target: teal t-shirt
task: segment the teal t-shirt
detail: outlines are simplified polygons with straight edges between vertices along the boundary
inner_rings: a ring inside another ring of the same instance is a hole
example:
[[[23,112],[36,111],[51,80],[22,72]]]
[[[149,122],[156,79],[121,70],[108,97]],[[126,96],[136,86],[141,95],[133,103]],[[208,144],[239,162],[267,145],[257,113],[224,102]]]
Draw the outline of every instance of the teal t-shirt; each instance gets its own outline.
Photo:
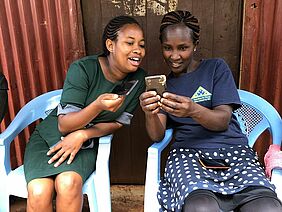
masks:
[[[124,112],[133,113],[139,102],[139,96],[145,89],[145,85],[144,80],[146,73],[142,68],[138,68],[136,72],[130,73],[123,80],[113,83],[109,81],[105,78],[98,60],[99,55],[94,55],[85,57],[74,62],[70,65],[64,84],[61,100],[61,104],[64,105],[70,104],[82,108],[86,107],[100,95],[104,93],[111,93],[116,86],[127,80],[138,80],[138,84],[126,98],[122,106],[115,112],[107,111],[103,111],[90,122],[94,124],[104,122],[114,122]],[[50,113],[51,114],[36,127],[41,137],[51,146],[58,142],[62,134],[59,132],[58,127],[57,108]]]

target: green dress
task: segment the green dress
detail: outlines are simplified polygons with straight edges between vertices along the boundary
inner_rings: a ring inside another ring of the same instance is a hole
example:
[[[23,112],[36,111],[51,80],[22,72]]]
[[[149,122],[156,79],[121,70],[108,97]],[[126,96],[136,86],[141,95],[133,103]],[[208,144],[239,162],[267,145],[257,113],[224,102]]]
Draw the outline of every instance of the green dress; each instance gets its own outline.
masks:
[[[139,101],[138,96],[144,91],[145,87],[144,79],[145,75],[145,71],[140,68],[135,72],[131,73],[124,79],[115,83],[108,81],[104,76],[98,60],[98,55],[94,55],[92,56],[87,56],[72,63],[67,73],[63,88],[63,91],[60,104],[63,107],[67,105],[72,105],[79,108],[84,108],[96,99],[100,95],[104,93],[109,93],[113,91],[114,87],[122,83],[127,80],[139,80],[138,84],[126,98],[122,106],[115,112],[103,111],[94,119],[88,124],[94,124],[104,122],[109,122],[118,121],[125,114],[132,114],[138,105]],[[55,176],[60,173],[67,171],[74,171],[81,175],[84,182],[95,169],[96,159],[98,147],[98,142],[94,142],[94,147],[80,150],[71,164],[67,164],[67,159],[59,167],[54,167],[54,164],[48,164],[48,160],[52,157],[46,155],[50,147],[57,143],[60,139],[62,135],[58,130],[57,107],[36,127],[27,144],[24,157],[24,170],[27,183],[34,179],[39,178]]]

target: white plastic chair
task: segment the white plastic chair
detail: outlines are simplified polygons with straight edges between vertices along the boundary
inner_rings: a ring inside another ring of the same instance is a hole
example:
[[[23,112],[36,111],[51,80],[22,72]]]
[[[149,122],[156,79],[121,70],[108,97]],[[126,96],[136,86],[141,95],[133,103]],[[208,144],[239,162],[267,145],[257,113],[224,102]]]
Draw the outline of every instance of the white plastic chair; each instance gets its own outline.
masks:
[[[259,135],[266,130],[270,132],[272,139],[273,144],[281,145],[282,137],[282,122],[280,116],[274,107],[262,98],[248,91],[238,90],[241,102],[243,106],[234,112],[240,124],[242,131],[248,136],[249,144],[252,148]],[[154,143],[148,150],[145,187],[144,204],[144,212],[155,212],[159,211],[159,205],[157,197],[158,185],[160,178],[161,151],[169,144],[172,138],[173,134],[172,129],[167,129],[163,140],[159,142]],[[275,185],[277,189],[276,190],[279,199],[282,200],[282,169],[277,168],[272,171],[272,175],[271,180]]]
[[[10,207],[9,198],[10,195],[27,198],[27,193],[26,182],[23,169],[23,164],[14,170],[11,170],[10,157],[10,144],[19,133],[30,124],[39,119],[44,119],[59,103],[61,96],[62,90],[57,90],[53,91],[50,91],[35,98],[28,103],[21,109],[5,131],[0,134],[0,212],[8,212]],[[90,209],[91,212],[111,212],[110,180],[109,171],[109,159],[111,144],[111,142],[113,135],[109,135],[100,138],[96,165],[96,169],[89,177],[83,186],[83,193],[87,195]]]

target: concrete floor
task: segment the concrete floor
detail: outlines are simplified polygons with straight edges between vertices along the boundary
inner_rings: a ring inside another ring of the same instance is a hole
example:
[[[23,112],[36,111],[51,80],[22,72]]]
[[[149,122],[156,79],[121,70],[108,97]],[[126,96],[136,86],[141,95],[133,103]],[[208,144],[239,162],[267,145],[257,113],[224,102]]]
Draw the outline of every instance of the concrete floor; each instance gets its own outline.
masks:
[[[144,187],[145,186],[139,185],[112,185],[111,188],[112,211],[113,212],[143,212],[144,208],[143,209]],[[18,198],[13,198],[13,200],[11,204],[11,212],[25,212],[26,210],[26,199]],[[85,198],[84,204],[82,212],[88,212],[89,210],[87,200],[87,198]]]

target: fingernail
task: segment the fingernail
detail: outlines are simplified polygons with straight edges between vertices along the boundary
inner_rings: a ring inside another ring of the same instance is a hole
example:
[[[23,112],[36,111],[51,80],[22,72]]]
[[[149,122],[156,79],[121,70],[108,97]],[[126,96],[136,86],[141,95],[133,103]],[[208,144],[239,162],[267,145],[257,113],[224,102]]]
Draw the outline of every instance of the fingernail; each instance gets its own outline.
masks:
[[[48,164],[51,164],[52,163],[50,159],[48,162]]]

